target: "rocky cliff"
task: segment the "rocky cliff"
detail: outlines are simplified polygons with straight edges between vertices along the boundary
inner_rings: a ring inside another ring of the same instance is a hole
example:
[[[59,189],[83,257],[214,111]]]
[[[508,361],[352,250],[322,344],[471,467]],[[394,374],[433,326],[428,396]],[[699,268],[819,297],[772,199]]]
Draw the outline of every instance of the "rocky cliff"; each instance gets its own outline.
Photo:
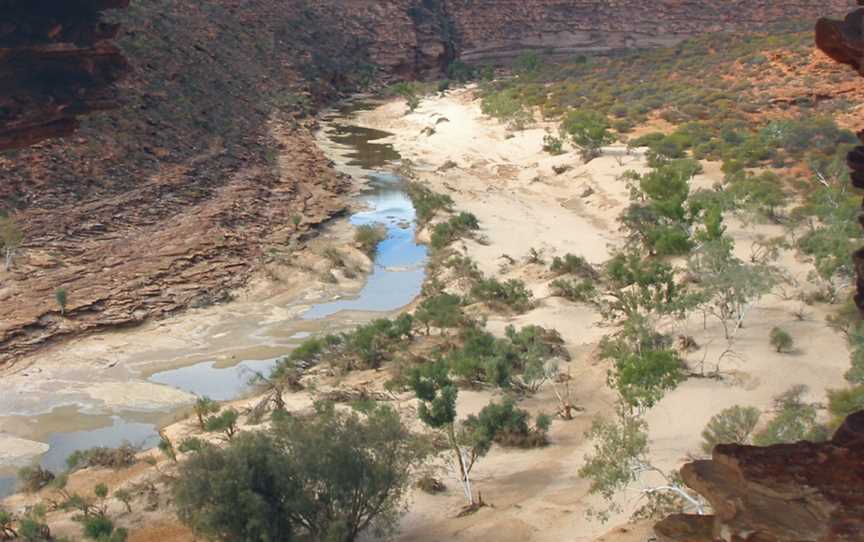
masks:
[[[765,29],[778,23],[793,20],[813,20],[818,16],[843,14],[854,2],[850,0],[800,1],[781,2],[769,0],[727,0],[719,2],[707,2],[692,0],[659,0],[644,2],[634,2],[618,0],[446,0],[446,9],[455,26],[455,34],[460,54],[464,60],[478,62],[512,57],[524,51],[536,51],[546,53],[576,53],[671,44],[693,35],[709,32]]]
[[[115,108],[119,105],[113,84],[128,71],[128,62],[110,40],[116,37],[119,26],[103,22],[103,10],[128,7],[129,0],[79,0],[73,3],[59,0],[0,0],[0,149],[27,146],[47,138],[69,135],[78,127],[78,117],[83,114]]]
[[[779,542],[860,542],[864,537],[864,411],[849,417],[829,442],[817,444],[806,442],[773,446],[764,448],[736,445],[720,445],[714,451],[712,459],[688,464],[682,470],[682,476],[687,484],[710,502],[714,514],[705,516],[674,515],[659,523],[654,529],[660,542],[703,542],[726,541]]]

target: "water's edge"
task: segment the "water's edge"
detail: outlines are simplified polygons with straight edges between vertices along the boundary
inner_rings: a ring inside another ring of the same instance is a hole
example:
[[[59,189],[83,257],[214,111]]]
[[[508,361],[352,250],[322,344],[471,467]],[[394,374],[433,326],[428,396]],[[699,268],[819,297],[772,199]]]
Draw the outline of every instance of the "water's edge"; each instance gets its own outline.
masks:
[[[353,225],[380,223],[387,227],[387,235],[376,255],[373,269],[359,293],[353,296],[318,303],[301,312],[286,310],[284,319],[274,321],[272,305],[255,317],[234,326],[226,322],[208,331],[214,339],[230,332],[234,341],[271,346],[285,347],[278,357],[224,361],[219,355],[207,360],[207,346],[194,357],[204,360],[185,364],[181,352],[175,352],[175,358],[161,361],[171,369],[129,376],[129,382],[142,380],[221,401],[240,399],[252,392],[248,383],[251,372],[269,370],[279,358],[305,339],[314,334],[352,327],[375,317],[386,316],[410,304],[419,294],[425,278],[426,247],[416,243],[416,225],[414,208],[404,189],[403,180],[389,171],[393,169],[400,157],[390,144],[374,143],[392,134],[350,125],[354,113],[369,106],[357,103],[334,111],[322,117],[321,147],[339,170],[363,181],[364,185],[357,197],[359,210],[349,217]],[[158,444],[158,429],[188,412],[188,407],[146,412],[103,409],[99,412],[64,405],[53,410],[61,410],[65,418],[53,420],[53,426],[86,427],[82,430],[46,432],[39,440],[49,445],[49,451],[38,459],[44,467],[57,471],[64,470],[66,457],[74,451],[99,446],[115,447],[127,442],[146,450]],[[0,497],[13,493],[15,485],[14,469],[0,467]],[[51,425],[50,413],[37,416],[21,415],[22,423]]]

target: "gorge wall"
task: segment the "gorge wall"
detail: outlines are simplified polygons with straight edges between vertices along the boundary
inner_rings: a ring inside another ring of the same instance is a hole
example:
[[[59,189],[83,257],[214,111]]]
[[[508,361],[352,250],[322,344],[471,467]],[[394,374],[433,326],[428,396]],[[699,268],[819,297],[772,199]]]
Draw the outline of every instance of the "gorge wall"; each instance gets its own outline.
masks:
[[[314,146],[312,111],[342,95],[401,78],[439,78],[457,55],[472,63],[502,60],[526,50],[557,53],[655,45],[710,31],[763,28],[787,20],[842,14],[854,2],[843,0],[743,0],[708,3],[685,0],[658,0],[638,3],[613,0],[219,0],[0,0],[0,217],[11,216],[24,238],[9,272],[0,270],[0,365],[60,338],[112,326],[129,324],[222,298],[260,267],[270,248],[296,243],[317,224],[342,211],[348,182],[338,177]],[[64,318],[53,297],[59,288],[68,291],[69,307]],[[291,226],[296,215],[303,217],[298,228]]]
[[[783,2],[768,0],[728,0],[720,2],[707,2],[692,0],[661,0],[642,2],[615,0],[446,0],[446,8],[455,25],[458,48],[463,60],[476,62],[510,58],[528,50],[549,53],[568,53],[591,52],[672,44],[685,38],[709,32],[730,31],[758,31],[786,21],[813,21],[819,16],[843,14],[856,3],[852,0],[798,1]]]

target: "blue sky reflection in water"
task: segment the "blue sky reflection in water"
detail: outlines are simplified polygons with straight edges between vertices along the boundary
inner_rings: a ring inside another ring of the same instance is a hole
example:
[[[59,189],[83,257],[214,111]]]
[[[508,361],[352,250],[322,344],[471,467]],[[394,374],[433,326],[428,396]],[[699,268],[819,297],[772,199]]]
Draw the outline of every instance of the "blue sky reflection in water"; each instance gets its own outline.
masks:
[[[426,247],[415,243],[415,210],[405,191],[403,182],[398,176],[378,171],[400,159],[390,145],[374,143],[375,139],[387,137],[389,133],[343,125],[330,133],[333,140],[351,148],[349,165],[359,165],[369,172],[369,186],[359,198],[366,209],[351,216],[351,222],[356,225],[380,223],[387,227],[387,238],[379,246],[372,273],[361,292],[355,297],[315,305],[300,317],[305,320],[322,319],[343,311],[390,312],[410,304],[420,293],[425,277],[425,266],[428,254]],[[242,360],[235,365],[224,367],[215,360],[153,374],[148,380],[198,395],[205,395],[220,401],[238,398],[248,391],[248,384],[253,371],[267,372],[275,363],[276,359]],[[63,470],[67,458],[73,451],[99,446],[116,447],[126,442],[146,449],[155,446],[159,439],[156,425],[133,421],[118,413],[112,413],[110,426],[95,429],[51,433],[46,440],[51,449],[39,459],[42,465],[53,470]],[[0,475],[0,496],[11,494],[15,486],[15,478],[7,474],[8,470]]]
[[[410,303],[420,292],[425,276],[425,264],[427,257],[427,248],[415,242],[415,210],[403,188],[401,179],[391,174],[377,173],[370,176],[370,191],[362,196],[361,200],[370,207],[369,211],[357,213],[351,219],[355,225],[381,223],[387,227],[387,238],[379,245],[375,260],[375,267],[365,286],[356,297],[318,305],[301,315],[305,319],[321,319],[345,310],[372,311],[384,312],[398,309]]]

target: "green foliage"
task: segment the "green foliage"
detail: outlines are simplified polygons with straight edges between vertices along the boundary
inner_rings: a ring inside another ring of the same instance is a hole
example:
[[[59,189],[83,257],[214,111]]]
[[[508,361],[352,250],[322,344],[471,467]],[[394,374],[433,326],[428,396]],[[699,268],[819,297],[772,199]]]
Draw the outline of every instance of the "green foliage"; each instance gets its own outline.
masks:
[[[456,420],[456,399],[459,391],[448,375],[449,368],[446,362],[439,361],[434,363],[429,363],[413,369],[410,374],[409,384],[420,402],[418,409],[418,416],[423,423],[434,429],[440,429],[454,424]]]
[[[465,322],[465,316],[461,308],[462,302],[461,297],[451,294],[444,293],[424,299],[420,304],[414,314],[414,319],[425,326],[427,336],[430,332],[430,328],[433,326],[441,329],[442,333],[447,329],[460,327]]]
[[[55,292],[55,299],[61,311],[61,315],[65,316],[68,300],[68,291],[64,288],[58,288]]]
[[[571,279],[560,278],[550,282],[550,290],[552,295],[565,298],[570,301],[581,303],[594,303],[598,295],[597,289],[592,281],[585,279],[579,281]]]
[[[680,159],[663,162],[644,176],[631,172],[626,176],[638,182],[638,186],[631,185],[632,197],[633,201],[621,218],[623,228],[629,232],[628,238],[632,241],[638,241],[652,254],[663,256],[679,255],[688,253],[692,247],[689,230],[694,218],[685,205],[690,193],[690,179],[701,170],[701,164],[690,159]]]
[[[787,352],[791,351],[794,347],[794,341],[791,335],[783,329],[778,327],[775,327],[771,330],[769,339],[771,344],[778,353]]]
[[[760,411],[753,407],[743,407],[737,405],[726,409],[713,416],[702,433],[703,442],[702,450],[709,455],[718,444],[750,444],[752,435],[760,419]]]
[[[0,216],[0,247],[3,251],[5,256],[4,269],[8,272],[11,267],[14,254],[21,244],[24,238],[24,234],[12,216]]]
[[[205,423],[205,430],[209,432],[215,432],[224,433],[225,437],[229,440],[234,438],[238,431],[239,412],[233,409],[226,409],[217,414],[208,418]]]
[[[465,427],[475,434],[476,440],[484,442],[494,442],[506,447],[533,448],[547,445],[548,420],[538,420],[539,423],[532,428],[529,424],[530,414],[526,411],[515,406],[513,399],[508,397],[499,403],[492,402],[486,406],[476,415],[468,416],[464,423]]]
[[[600,346],[602,358],[612,361],[613,365],[608,372],[607,379],[610,386],[617,391],[627,406],[638,411],[646,410],[652,407],[669,391],[677,387],[685,378],[684,365],[678,353],[669,346],[669,341],[648,326],[647,321],[639,317],[632,317],[617,335],[604,337]]]
[[[477,78],[477,71],[476,69],[460,60],[453,61],[448,68],[448,77],[463,84]]]
[[[40,503],[30,507],[21,519],[20,518],[18,533],[21,539],[27,542],[53,542],[53,538],[46,521],[46,509],[44,505]]]
[[[431,244],[433,249],[440,250],[460,238],[468,236],[479,229],[479,224],[476,217],[470,213],[462,212],[457,215],[450,218],[448,221],[437,224],[433,229],[431,237]]]
[[[199,452],[207,446],[206,442],[198,438],[194,437],[187,437],[182,440],[178,446],[177,450],[182,453],[190,453]]]
[[[699,277],[700,291],[697,297],[702,309],[708,314],[718,319],[724,328],[725,337],[730,340],[740,327],[749,308],[754,301],[771,290],[778,281],[778,273],[774,268],[766,264],[758,263],[749,264],[742,261],[732,254],[732,241],[724,238],[719,240],[704,243],[700,251],[688,260],[688,267],[692,276]]]
[[[787,203],[789,198],[783,189],[783,182],[776,174],[766,171],[757,175],[746,171],[739,171],[731,175],[727,175],[727,186],[726,190],[729,196],[735,203],[736,207],[745,211],[758,218],[766,218],[775,222],[779,220],[781,210]]]
[[[820,441],[825,440],[828,436],[824,427],[818,423],[818,413],[815,405],[804,402],[803,395],[807,390],[806,386],[800,385],[791,388],[774,399],[776,414],[763,430],[756,434],[753,440],[755,445],[762,446],[785,443],[793,443],[803,440]]]
[[[523,313],[531,309],[534,305],[533,293],[529,291],[522,280],[510,279],[502,283],[494,278],[486,278],[477,282],[471,289],[471,296],[478,301],[485,303],[491,307],[497,309],[511,310],[517,313]]]
[[[210,415],[218,413],[221,408],[219,404],[206,396],[202,396],[197,398],[193,408],[198,421],[199,427],[203,430],[205,430],[206,420]]]
[[[305,536],[313,540],[349,541],[370,530],[376,538],[391,531],[395,526],[409,483],[410,470],[422,462],[424,453],[415,443],[395,412],[388,408],[374,409],[365,416],[337,411],[330,405],[318,405],[316,415],[309,417],[278,417],[271,431],[242,434],[224,448],[207,447],[182,464],[173,490],[179,518],[203,535],[226,541],[290,540]]]
[[[522,75],[527,75],[535,73],[541,69],[543,65],[543,59],[535,52],[526,52],[519,55],[514,61],[512,67],[514,73]]]
[[[98,467],[116,469],[121,469],[129,467],[133,465],[137,462],[136,454],[138,450],[129,443],[125,443],[117,448],[99,447],[95,447],[84,450],[76,450],[66,458],[66,463],[68,470],[73,471],[86,468]]]
[[[576,110],[569,112],[562,122],[560,129],[562,134],[568,136],[574,145],[580,150],[580,154],[585,162],[600,156],[602,146],[615,142],[615,137],[610,131],[609,122],[605,115],[594,110]]]
[[[848,389],[834,390],[828,390],[828,395],[829,403],[828,408],[833,417],[833,425],[839,425],[849,415],[860,410],[864,410],[864,385],[859,385]]]
[[[543,150],[553,156],[557,156],[564,153],[563,147],[564,143],[563,139],[559,137],[556,137],[550,134],[546,134],[543,139]]]
[[[364,253],[373,258],[380,243],[386,238],[387,234],[386,228],[380,224],[365,224],[356,227],[354,237],[354,241]]]
[[[814,263],[815,271],[813,278],[823,280],[833,293],[843,284],[854,277],[854,269],[849,255],[860,245],[862,235],[857,220],[860,204],[860,196],[851,189],[845,166],[839,159],[827,167],[824,173],[819,174],[820,181],[817,189],[810,193],[804,206],[795,210],[796,215],[808,217],[807,231],[802,235],[797,244],[802,253],[810,257]]]
[[[288,356],[280,360],[270,375],[270,379],[284,381],[290,384],[299,380],[299,369],[304,369],[327,360],[346,372],[355,369],[371,369],[379,367],[399,345],[411,339],[414,320],[410,314],[403,314],[394,319],[378,319],[360,326],[349,332],[310,338],[302,343]]]
[[[439,194],[432,191],[419,183],[412,182],[407,184],[407,192],[412,202],[417,214],[417,220],[420,225],[424,225],[434,218],[439,211],[450,211],[453,205],[453,201],[451,197],[445,194]]]
[[[95,516],[84,518],[82,522],[83,526],[84,534],[87,539],[94,540],[98,542],[125,542],[128,536],[127,530],[120,528],[115,528],[113,521],[109,518],[103,515],[95,515]]]
[[[606,264],[605,275],[610,288],[607,292],[613,299],[607,309],[610,315],[627,318],[643,313],[667,314],[680,310],[679,287],[675,282],[674,271],[670,264],[654,259],[647,259],[637,250],[616,253]]]
[[[648,451],[647,425],[641,418],[620,413],[614,420],[595,419],[585,436],[593,445],[593,449],[586,457],[584,465],[578,471],[579,476],[591,482],[589,493],[599,495],[610,502],[614,511],[620,510],[620,505],[616,505],[612,500],[618,492],[622,491],[638,479],[641,470],[647,462],[646,458]]]
[[[549,270],[557,276],[567,274],[571,274],[582,278],[591,279],[596,279],[598,274],[592,265],[586,260],[580,256],[568,253],[563,258],[555,256]]]
[[[774,121],[766,129],[767,133],[789,153],[798,153],[806,151],[815,151],[825,155],[834,155],[839,145],[857,143],[857,139],[853,133],[839,128],[833,119],[823,117],[803,116],[797,119],[782,121]]]
[[[521,130],[532,120],[532,115],[525,108],[519,97],[518,93],[511,89],[505,89],[500,91],[485,95],[482,100],[481,107],[483,114],[493,117],[507,124],[510,128]]]

